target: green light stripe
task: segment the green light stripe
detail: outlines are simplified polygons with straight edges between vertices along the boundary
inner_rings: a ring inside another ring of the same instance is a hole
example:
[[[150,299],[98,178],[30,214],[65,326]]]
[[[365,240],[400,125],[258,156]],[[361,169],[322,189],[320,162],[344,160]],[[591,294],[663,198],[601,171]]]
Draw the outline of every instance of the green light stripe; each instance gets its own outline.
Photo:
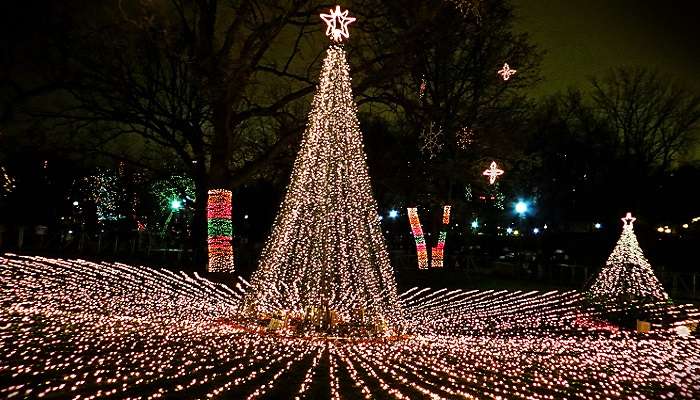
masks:
[[[208,219],[208,237],[222,236],[233,237],[233,232],[232,221],[229,219],[216,218]]]

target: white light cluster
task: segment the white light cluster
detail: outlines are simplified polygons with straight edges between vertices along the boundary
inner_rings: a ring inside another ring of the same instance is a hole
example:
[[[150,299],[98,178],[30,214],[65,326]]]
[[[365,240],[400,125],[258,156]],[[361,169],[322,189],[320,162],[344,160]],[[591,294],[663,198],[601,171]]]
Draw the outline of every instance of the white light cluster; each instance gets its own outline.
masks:
[[[457,10],[461,12],[465,17],[472,15],[475,17],[477,22],[481,22],[481,14],[480,10],[481,6],[481,0],[446,0],[453,4]]]
[[[469,127],[465,126],[456,134],[457,138],[457,144],[460,149],[465,150],[474,143],[474,138],[475,134],[473,129]]]
[[[340,45],[331,45],[324,60],[318,89],[313,101],[308,123],[293,169],[290,184],[260,259],[259,265],[251,280],[251,287],[246,300],[246,309],[254,315],[282,313],[285,317],[327,311],[337,313],[343,322],[362,320],[369,324],[400,324],[401,312],[399,308],[393,271],[389,262],[388,251],[381,230],[378,208],[372,192],[352,88],[346,54]]]
[[[15,183],[14,178],[9,175],[4,167],[0,165],[0,196],[4,196],[12,192],[15,188]]]
[[[700,393],[700,343],[682,323],[668,333],[644,335],[619,330],[599,320],[594,313],[580,307],[582,295],[575,292],[526,292],[411,289],[399,296],[413,334],[401,337],[336,339],[331,337],[292,337],[242,326],[237,316],[245,280],[234,290],[198,277],[129,265],[13,256],[0,257],[0,392],[2,398],[63,398],[92,399],[105,397],[138,399],[173,398],[398,398],[517,398],[540,399],[572,398],[593,399],[616,398],[697,398]],[[691,312],[674,306],[665,312]]]
[[[637,299],[642,300],[665,301],[670,298],[655,275],[649,262],[644,256],[634,233],[633,226],[634,218],[629,212],[623,219],[623,228],[621,236],[603,268],[590,288],[590,293],[599,300]]]

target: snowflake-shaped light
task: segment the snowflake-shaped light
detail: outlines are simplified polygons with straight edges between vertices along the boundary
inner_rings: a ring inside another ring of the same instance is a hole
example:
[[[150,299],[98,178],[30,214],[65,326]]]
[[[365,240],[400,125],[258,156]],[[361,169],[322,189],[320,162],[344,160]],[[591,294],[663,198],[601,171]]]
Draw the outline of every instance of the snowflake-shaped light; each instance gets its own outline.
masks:
[[[504,174],[504,170],[498,168],[496,162],[492,161],[489,168],[483,172],[483,176],[484,175],[489,177],[489,184],[493,185],[495,182],[497,177],[503,174]]]
[[[335,42],[342,42],[343,38],[349,38],[348,25],[357,19],[348,16],[348,10],[342,11],[341,10],[338,4],[335,9],[336,10],[331,9],[329,14],[320,14],[321,17],[327,25],[326,35],[331,38]]]
[[[420,149],[423,154],[427,155],[429,159],[433,158],[441,151],[443,144],[441,138],[443,134],[442,128],[438,127],[436,130],[433,122],[432,121],[428,130],[424,129],[420,136],[421,141],[422,140],[423,144]]]
[[[511,69],[508,63],[504,63],[504,65],[501,70],[498,71],[498,74],[502,76],[503,80],[505,81],[509,80],[511,76],[518,72],[514,69]]]

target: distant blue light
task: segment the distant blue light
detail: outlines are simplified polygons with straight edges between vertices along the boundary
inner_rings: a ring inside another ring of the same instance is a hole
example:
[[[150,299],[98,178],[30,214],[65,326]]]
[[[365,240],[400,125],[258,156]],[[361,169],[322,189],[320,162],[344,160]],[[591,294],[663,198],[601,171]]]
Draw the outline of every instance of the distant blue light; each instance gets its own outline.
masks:
[[[539,228],[534,228],[533,231],[534,234],[538,234],[540,232]]]
[[[397,210],[393,209],[389,211],[389,217],[393,219],[398,217],[399,214]]]
[[[506,231],[508,234],[512,234],[513,230],[512,228],[508,227],[506,230]]]
[[[479,226],[478,220],[475,220],[471,222],[471,227],[475,229],[477,229]]]
[[[594,226],[596,229],[601,229],[602,225],[599,223],[595,223]]]
[[[515,212],[521,215],[522,215],[528,212],[528,203],[525,202],[521,200],[522,201],[518,201],[515,205]]]

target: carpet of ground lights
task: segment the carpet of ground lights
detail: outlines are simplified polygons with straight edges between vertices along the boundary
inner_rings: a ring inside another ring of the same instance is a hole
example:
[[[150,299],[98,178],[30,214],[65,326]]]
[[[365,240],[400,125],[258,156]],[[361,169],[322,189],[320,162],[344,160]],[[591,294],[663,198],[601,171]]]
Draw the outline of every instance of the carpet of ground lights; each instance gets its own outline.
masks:
[[[694,335],[679,335],[675,328],[642,335],[614,327],[582,308],[579,292],[535,292],[410,289],[400,295],[411,335],[376,339],[295,338],[252,330],[234,323],[247,283],[240,278],[228,287],[191,275],[118,264],[7,255],[0,257],[0,302],[0,397],[5,398],[247,398],[402,398],[605,399],[700,398],[700,343]],[[677,306],[672,309],[688,318],[697,318],[695,311]]]

